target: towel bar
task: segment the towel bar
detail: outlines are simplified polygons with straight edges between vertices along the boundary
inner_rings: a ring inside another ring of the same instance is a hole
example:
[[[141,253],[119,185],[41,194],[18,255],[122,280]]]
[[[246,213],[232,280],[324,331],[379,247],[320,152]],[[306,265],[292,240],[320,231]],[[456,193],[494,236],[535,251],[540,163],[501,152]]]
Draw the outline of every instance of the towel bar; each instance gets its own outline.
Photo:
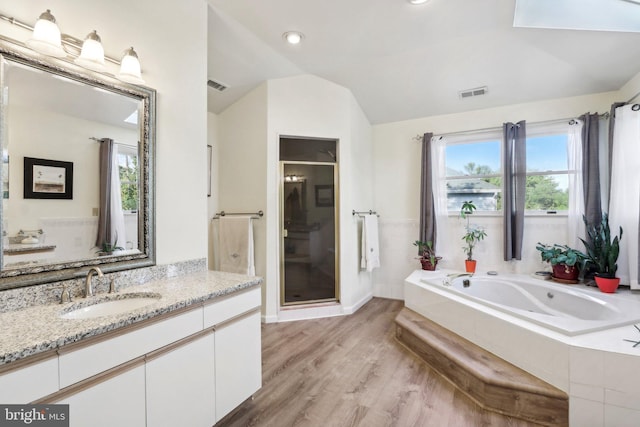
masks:
[[[231,213],[223,211],[216,213],[212,219],[213,220],[221,218],[219,217],[228,216],[247,215],[251,215],[252,218],[257,219],[258,219],[264,215],[264,211],[260,210],[258,212],[242,213]]]
[[[377,214],[377,212],[372,210],[366,211],[358,211],[352,210],[352,214],[353,216],[358,215],[358,216],[367,215],[377,215],[378,217],[381,215]]]

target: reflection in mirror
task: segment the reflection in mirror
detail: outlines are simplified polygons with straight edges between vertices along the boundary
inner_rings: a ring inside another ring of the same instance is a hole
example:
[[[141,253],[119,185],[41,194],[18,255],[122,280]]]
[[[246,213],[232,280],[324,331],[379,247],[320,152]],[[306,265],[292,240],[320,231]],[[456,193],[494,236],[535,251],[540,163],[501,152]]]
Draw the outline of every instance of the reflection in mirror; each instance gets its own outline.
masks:
[[[1,139],[3,156],[1,165],[3,193],[2,214],[2,269],[0,282],[0,289],[59,279],[66,274],[72,278],[75,269],[88,265],[105,264],[103,269],[110,271],[153,264],[150,206],[152,199],[150,180],[154,91],[123,84],[109,77],[77,68],[72,64],[53,59],[31,59],[27,50],[0,40],[2,59],[0,79],[2,83]]]

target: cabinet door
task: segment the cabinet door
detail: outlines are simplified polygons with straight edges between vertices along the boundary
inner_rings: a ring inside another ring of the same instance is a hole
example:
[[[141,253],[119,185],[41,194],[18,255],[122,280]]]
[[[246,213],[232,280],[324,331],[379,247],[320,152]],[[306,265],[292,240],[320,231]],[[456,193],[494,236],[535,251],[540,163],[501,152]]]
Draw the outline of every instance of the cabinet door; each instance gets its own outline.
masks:
[[[138,366],[71,396],[56,403],[69,404],[70,427],[111,427],[118,426],[141,427],[145,426],[145,370],[143,365]]]
[[[261,345],[260,312],[257,311],[216,328],[215,337],[215,367],[216,389],[216,421],[218,421],[258,390],[261,386]]]
[[[0,374],[0,402],[3,404],[22,404],[36,400],[42,397],[58,391],[58,359],[56,355],[45,360],[34,363],[19,369]]]
[[[211,427],[215,422],[214,342],[214,332],[153,358],[146,363],[147,420],[147,427],[167,427],[184,426],[195,427],[202,426]]]

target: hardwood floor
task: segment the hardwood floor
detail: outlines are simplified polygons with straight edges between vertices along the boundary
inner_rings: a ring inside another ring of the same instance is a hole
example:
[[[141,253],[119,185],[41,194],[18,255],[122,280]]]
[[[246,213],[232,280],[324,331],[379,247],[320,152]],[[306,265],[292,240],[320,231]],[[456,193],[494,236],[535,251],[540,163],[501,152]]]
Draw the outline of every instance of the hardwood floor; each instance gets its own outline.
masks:
[[[372,427],[385,426],[429,426],[437,427],[496,426],[525,427],[533,424],[484,411],[476,405],[394,339],[394,318],[403,306],[401,301],[375,298],[352,316],[262,325],[263,366],[263,387],[254,395],[254,399],[246,402],[215,426],[268,426],[279,427],[302,426],[327,427],[350,426]]]

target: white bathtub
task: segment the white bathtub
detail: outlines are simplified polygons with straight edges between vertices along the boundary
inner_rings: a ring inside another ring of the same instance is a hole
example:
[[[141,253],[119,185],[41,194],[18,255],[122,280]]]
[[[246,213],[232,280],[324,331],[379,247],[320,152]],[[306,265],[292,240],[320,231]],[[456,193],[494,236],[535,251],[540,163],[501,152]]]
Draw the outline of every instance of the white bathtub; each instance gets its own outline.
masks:
[[[462,282],[464,278],[453,280],[451,288],[442,285],[448,271],[429,272],[418,270],[405,279],[403,290],[405,306],[569,394],[569,421],[571,426],[605,427],[612,426],[640,426],[640,385],[633,373],[640,372],[640,348],[627,341],[640,339],[637,329],[632,324],[640,319],[640,296],[625,290],[619,295],[602,294],[596,289],[550,283],[523,275],[506,275],[490,276],[478,274],[471,278],[469,287],[465,288]]]
[[[572,336],[611,328],[640,321],[640,302],[602,293],[596,290],[592,291],[574,288],[569,286],[527,277],[523,275],[491,276],[481,274],[470,277],[447,278],[447,273],[432,274],[423,274],[418,285],[431,287],[487,306],[567,335]]]

